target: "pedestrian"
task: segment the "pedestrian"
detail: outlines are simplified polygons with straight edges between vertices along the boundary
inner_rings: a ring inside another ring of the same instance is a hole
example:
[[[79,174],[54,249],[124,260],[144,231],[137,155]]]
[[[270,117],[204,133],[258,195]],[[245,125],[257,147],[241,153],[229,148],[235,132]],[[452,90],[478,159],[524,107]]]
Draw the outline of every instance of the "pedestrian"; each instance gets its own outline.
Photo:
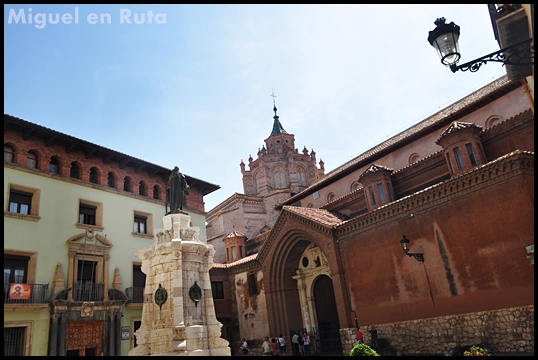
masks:
[[[367,327],[367,331],[370,333],[371,337],[371,345],[370,347],[377,352],[379,351],[378,338],[378,334],[375,325],[368,325]]]
[[[248,344],[245,338],[244,337],[241,348],[243,356],[249,355],[248,354],[249,350],[248,349]]]
[[[280,355],[282,356],[286,356],[286,342],[282,334],[280,334],[278,340],[280,347]]]
[[[299,336],[295,330],[294,333],[292,337],[292,355],[294,356],[298,356],[299,354],[299,344],[298,342]]]
[[[356,345],[363,343],[364,343],[363,334],[360,330],[360,327],[357,327],[356,338],[355,346]]]
[[[272,351],[270,345],[270,341],[268,336],[266,336],[262,345],[263,356],[270,356],[272,355]]]
[[[303,331],[300,331],[298,342],[299,352],[300,356],[304,356],[304,335]]]
[[[304,354],[305,356],[309,356],[310,355],[310,351],[311,341],[309,336],[307,332],[305,330],[303,338],[304,340]]]
[[[272,350],[272,356],[279,356],[280,351],[280,347],[279,344],[275,338],[272,338],[271,341],[270,346]]]

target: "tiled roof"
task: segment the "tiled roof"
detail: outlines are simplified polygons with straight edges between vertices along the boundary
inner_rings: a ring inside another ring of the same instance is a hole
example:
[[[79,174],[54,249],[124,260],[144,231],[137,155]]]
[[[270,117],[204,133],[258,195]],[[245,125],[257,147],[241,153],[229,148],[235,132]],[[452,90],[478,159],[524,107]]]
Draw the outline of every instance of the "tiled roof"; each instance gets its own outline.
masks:
[[[323,209],[312,208],[308,208],[292,206],[283,206],[284,210],[294,213],[319,223],[330,227],[331,226],[341,223],[344,219],[340,217],[335,215],[328,211]]]
[[[391,171],[393,170],[389,168],[382,165],[375,164],[371,164],[359,177],[359,179],[368,174],[372,174],[383,170],[387,171]]]
[[[439,137],[439,139],[443,138],[443,137],[456,131],[459,130],[467,128],[475,127],[480,129],[483,127],[472,123],[463,122],[457,121],[455,121],[451,123],[451,124]]]
[[[258,253],[244,257],[231,263],[223,264],[217,263],[213,264],[213,267],[216,268],[226,269],[229,268],[239,265],[243,264],[256,259],[258,255]]]
[[[465,112],[465,109],[476,104],[480,104],[481,100],[512,83],[505,75],[465,97],[423,120],[361,154],[344,164],[336,168],[319,179],[304,190],[287,200],[284,204],[291,204],[308,194],[321,187],[326,183],[330,183],[341,174],[376,155],[382,152],[386,149],[395,146],[400,143],[404,143],[414,136],[435,126],[444,121],[449,117],[460,112]]]

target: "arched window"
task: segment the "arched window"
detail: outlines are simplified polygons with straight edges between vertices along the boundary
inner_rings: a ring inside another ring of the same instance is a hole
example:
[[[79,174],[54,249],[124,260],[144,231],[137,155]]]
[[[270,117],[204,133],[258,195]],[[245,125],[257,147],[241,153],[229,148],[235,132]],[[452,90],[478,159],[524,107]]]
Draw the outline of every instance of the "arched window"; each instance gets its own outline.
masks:
[[[146,194],[145,186],[143,182],[144,181],[140,181],[139,186],[139,195],[145,196]]]
[[[92,167],[90,170],[90,182],[96,184],[98,183],[98,171],[96,167]]]
[[[153,188],[153,197],[154,199],[158,199],[160,198],[159,195],[160,195],[159,193],[159,189],[158,185],[155,185]]]
[[[33,151],[29,151],[27,155],[26,166],[33,169],[37,168],[37,156]]]
[[[4,148],[4,162],[11,163],[13,162],[14,158],[14,151],[12,147],[5,145]]]
[[[355,182],[352,183],[350,189],[351,192],[358,190],[360,187],[361,189],[361,187],[360,183],[355,181]]]
[[[129,178],[130,177],[125,177],[124,182],[123,190],[129,192],[131,192],[131,182]]]
[[[115,178],[113,173],[111,172],[109,172],[107,176],[107,186],[113,188],[115,187]]]
[[[306,178],[306,174],[305,170],[301,167],[298,167],[298,185],[301,186],[307,186]]]
[[[330,192],[327,196],[327,202],[329,203],[335,200],[336,198],[335,194],[331,192],[331,194]]]
[[[274,171],[274,188],[277,189],[282,189],[286,188],[285,174],[284,173],[283,169],[279,167],[276,167]]]
[[[490,128],[500,123],[501,121],[499,117],[495,115],[491,116],[486,120],[486,128]]]
[[[57,157],[56,156],[52,156],[54,157],[51,157],[49,165],[49,172],[56,174],[59,174],[59,171],[60,163]]]
[[[71,164],[70,173],[70,177],[72,178],[79,179],[80,177],[80,169],[78,165],[74,162]]]

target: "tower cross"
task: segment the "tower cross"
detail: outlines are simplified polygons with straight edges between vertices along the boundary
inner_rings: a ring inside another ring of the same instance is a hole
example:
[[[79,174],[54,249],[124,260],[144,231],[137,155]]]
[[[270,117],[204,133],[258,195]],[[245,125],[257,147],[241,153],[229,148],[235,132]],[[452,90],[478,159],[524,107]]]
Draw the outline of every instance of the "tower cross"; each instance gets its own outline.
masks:
[[[272,94],[269,96],[273,97],[274,108],[275,106],[276,108],[275,101],[275,97],[276,97],[278,96],[274,95],[274,91],[272,89]]]

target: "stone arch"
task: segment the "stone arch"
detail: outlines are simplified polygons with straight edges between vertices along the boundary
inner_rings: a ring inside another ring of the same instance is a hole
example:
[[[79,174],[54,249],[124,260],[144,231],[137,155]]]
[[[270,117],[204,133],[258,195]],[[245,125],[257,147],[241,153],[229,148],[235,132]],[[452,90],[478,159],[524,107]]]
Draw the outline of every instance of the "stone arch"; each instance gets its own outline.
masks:
[[[28,150],[27,153],[26,163],[26,167],[34,169],[38,169],[39,167],[39,163],[41,159],[41,155],[39,151],[36,149],[31,148],[33,149]]]
[[[297,274],[299,264],[304,251],[310,246],[314,246],[325,255],[327,272],[332,277],[335,296],[339,301],[338,315],[340,326],[350,325],[349,305],[343,293],[344,287],[342,271],[339,267],[339,262],[336,258],[333,242],[329,231],[314,231],[319,235],[313,238],[309,228],[302,223],[296,223],[292,220],[293,224],[286,226],[290,230],[275,238],[270,237],[266,243],[270,247],[267,257],[263,259],[264,279],[264,284],[266,291],[268,309],[269,329],[271,333],[288,333],[292,330],[297,330],[303,328],[303,315],[301,307],[301,296],[298,288],[302,287],[295,278]],[[279,231],[278,220],[273,230]],[[313,316],[312,309],[308,309],[309,316]],[[306,284],[303,289],[306,291]]]
[[[98,184],[100,183],[100,179],[102,171],[96,166],[92,166],[90,169],[89,174],[89,180],[91,183]]]
[[[15,156],[17,152],[17,148],[18,149],[16,145],[10,142],[4,144],[4,162],[13,163],[15,162]]]
[[[408,163],[411,164],[412,164],[420,160],[420,157],[418,153],[412,153],[409,157]]]
[[[486,120],[485,124],[485,128],[490,128],[500,123],[501,121],[500,117],[497,115],[490,115]]]
[[[72,178],[77,179],[81,179],[82,171],[82,166],[79,161],[74,161],[70,163],[69,177]]]

